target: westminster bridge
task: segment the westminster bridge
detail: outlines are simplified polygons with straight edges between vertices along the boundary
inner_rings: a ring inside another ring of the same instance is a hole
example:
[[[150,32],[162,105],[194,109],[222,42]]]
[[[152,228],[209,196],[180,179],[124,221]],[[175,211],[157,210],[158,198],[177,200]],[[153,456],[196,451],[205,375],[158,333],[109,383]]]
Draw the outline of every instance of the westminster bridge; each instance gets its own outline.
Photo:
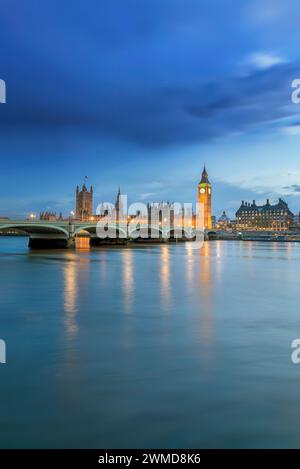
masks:
[[[195,236],[195,230],[189,228],[190,235],[188,239],[182,235],[174,234],[174,228],[172,229],[168,226],[151,227],[151,235],[148,226],[144,229],[142,225],[132,229],[130,223],[120,224],[107,224],[108,235],[104,238],[100,238],[97,233],[97,227],[98,221],[79,221],[74,219],[57,221],[33,220],[20,220],[0,219],[0,232],[6,234],[18,233],[29,236],[29,247],[34,248],[43,248],[74,247],[76,237],[85,235],[90,237],[90,241],[91,245],[111,244],[123,244],[131,240],[147,242],[165,242],[169,240],[180,240],[185,241],[189,240]],[[114,232],[114,236],[109,235]]]

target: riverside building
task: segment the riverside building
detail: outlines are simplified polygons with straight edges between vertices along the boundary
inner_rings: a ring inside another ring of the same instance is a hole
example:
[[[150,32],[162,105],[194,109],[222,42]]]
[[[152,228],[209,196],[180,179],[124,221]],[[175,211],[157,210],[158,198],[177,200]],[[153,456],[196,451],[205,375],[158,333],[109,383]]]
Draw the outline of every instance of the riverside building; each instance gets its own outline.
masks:
[[[294,215],[290,210],[287,203],[283,200],[279,199],[277,204],[271,205],[269,199],[267,199],[266,204],[260,206],[256,204],[255,200],[251,203],[242,201],[242,203],[236,214],[236,229],[241,230],[245,230],[286,231],[293,225]]]

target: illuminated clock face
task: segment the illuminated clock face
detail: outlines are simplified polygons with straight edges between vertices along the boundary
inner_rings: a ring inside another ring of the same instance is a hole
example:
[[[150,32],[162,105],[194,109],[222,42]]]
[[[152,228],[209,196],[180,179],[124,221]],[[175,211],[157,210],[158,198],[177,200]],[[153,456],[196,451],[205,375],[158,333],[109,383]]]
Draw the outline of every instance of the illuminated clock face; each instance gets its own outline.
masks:
[[[204,194],[205,193],[205,189],[203,188],[201,188],[200,191],[201,194]]]
[[[211,193],[211,189],[209,187],[208,192],[210,195]]]

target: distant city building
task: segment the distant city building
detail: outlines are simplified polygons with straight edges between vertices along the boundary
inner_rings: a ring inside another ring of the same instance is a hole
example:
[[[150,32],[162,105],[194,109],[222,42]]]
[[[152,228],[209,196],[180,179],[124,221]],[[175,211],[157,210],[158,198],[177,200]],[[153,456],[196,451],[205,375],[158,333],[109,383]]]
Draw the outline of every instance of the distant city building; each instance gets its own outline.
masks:
[[[236,213],[236,229],[241,230],[272,230],[281,231],[288,230],[293,225],[294,215],[290,210],[287,203],[280,198],[276,205],[271,205],[268,198],[266,204],[261,206],[256,205],[254,200],[252,204],[243,201],[240,207]]]
[[[224,210],[221,216],[218,220],[218,228],[225,230],[231,227],[231,221],[229,217],[227,216],[225,211]]]
[[[198,185],[198,207],[200,210],[202,205],[204,213],[204,229],[212,229],[212,221],[211,204],[212,190],[212,186],[208,178],[208,174],[206,170],[205,165],[202,174],[201,180]]]
[[[61,212],[59,216],[57,216],[56,212],[50,211],[46,211],[44,212],[40,212],[40,217],[39,215],[40,220],[49,221],[53,221],[62,220],[63,218],[62,214]]]
[[[213,216],[211,217],[212,221],[212,228],[216,228],[217,224],[216,220],[216,216]]]
[[[84,183],[81,190],[80,191],[79,186],[77,186],[76,191],[76,219],[81,220],[86,220],[93,216],[93,187],[91,186],[89,192],[86,186],[86,183]]]

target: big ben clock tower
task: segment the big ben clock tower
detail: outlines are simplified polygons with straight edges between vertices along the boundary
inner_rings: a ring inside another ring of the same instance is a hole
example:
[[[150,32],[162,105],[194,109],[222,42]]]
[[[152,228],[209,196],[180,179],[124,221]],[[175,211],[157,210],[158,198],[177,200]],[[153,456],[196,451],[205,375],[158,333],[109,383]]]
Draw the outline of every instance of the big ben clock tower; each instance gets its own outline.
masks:
[[[211,184],[208,179],[208,174],[206,170],[205,165],[204,167],[201,180],[198,185],[198,210],[202,206],[203,213],[204,217],[204,229],[211,229],[212,227],[211,204],[212,188]]]

